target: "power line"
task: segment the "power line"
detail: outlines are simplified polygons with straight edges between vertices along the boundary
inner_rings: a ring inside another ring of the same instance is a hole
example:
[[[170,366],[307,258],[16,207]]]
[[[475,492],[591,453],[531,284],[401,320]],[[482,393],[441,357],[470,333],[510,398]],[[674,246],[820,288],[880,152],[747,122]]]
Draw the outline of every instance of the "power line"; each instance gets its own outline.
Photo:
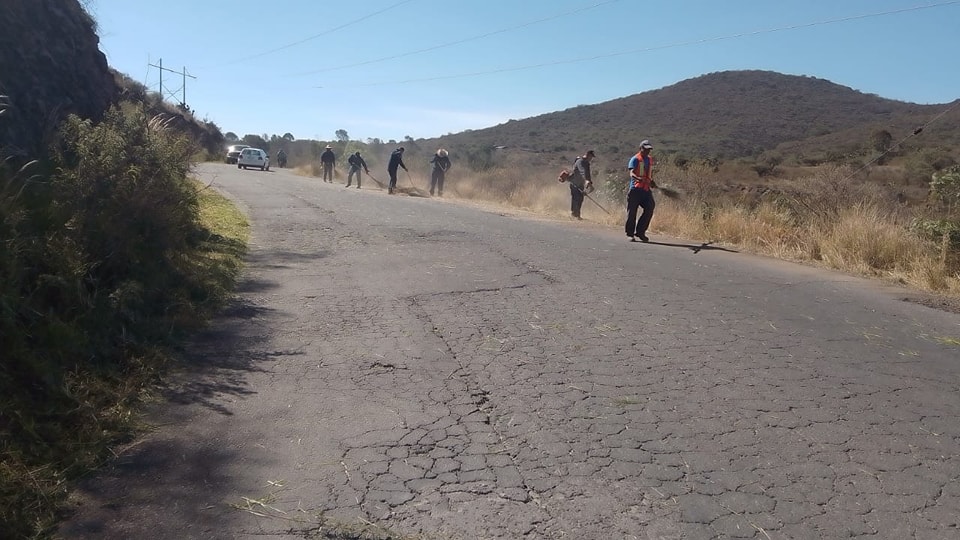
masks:
[[[163,67],[163,63],[162,58],[158,60],[158,65],[148,64],[150,66],[158,68],[160,72],[159,93],[162,100],[168,95],[174,98],[176,93],[182,91],[182,96],[181,105],[186,106],[186,82],[187,77],[193,79],[197,78],[187,73],[185,66],[180,72],[167,68]],[[173,92],[164,93],[163,78],[163,72],[166,71],[182,76],[182,87]]]
[[[954,103],[922,125],[913,130],[912,132],[895,143],[889,145],[887,149],[872,159],[863,164],[862,166],[845,177],[844,181],[848,180],[852,178],[875,163],[876,163],[895,150],[899,149],[906,141],[919,135],[928,127],[942,118],[953,110],[960,106],[960,100],[956,100]]]
[[[615,3],[622,0],[606,0],[595,4],[548,17],[531,21],[514,26],[454,41],[448,42],[425,48],[389,56],[354,63],[293,74],[293,76],[301,76],[345,69],[367,65],[409,56],[461,44],[520,29],[544,22],[572,15],[608,4]]]
[[[241,58],[235,59],[229,62],[218,64],[220,66],[232,65],[278,52],[283,50],[288,49],[348,27],[413,1],[415,0],[403,0],[387,7],[359,18],[345,23],[341,25],[311,36],[264,52]]]
[[[353,85],[336,85],[335,88],[369,87],[446,80],[529,70],[555,66],[579,63],[628,55],[655,51],[686,46],[703,44],[759,35],[813,27],[904,13],[960,4],[960,0],[951,0],[931,4],[824,20],[781,27],[757,30],[727,35],[649,47],[620,52],[563,60],[503,68],[492,70],[421,78],[396,81],[388,81],[376,82]],[[324,88],[322,85],[313,88]]]

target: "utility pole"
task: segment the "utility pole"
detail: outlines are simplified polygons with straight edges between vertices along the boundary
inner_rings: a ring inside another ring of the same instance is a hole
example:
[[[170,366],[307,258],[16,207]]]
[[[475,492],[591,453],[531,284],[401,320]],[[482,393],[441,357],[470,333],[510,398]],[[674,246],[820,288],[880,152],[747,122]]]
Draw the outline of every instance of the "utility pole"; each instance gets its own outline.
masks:
[[[156,67],[160,70],[160,88],[159,92],[162,100],[164,96],[163,85],[163,72],[168,71],[172,73],[181,75],[183,79],[182,96],[181,104],[183,108],[187,108],[186,99],[186,80],[188,76],[192,79],[196,79],[196,77],[188,74],[185,66],[181,72],[179,72],[163,67],[162,58],[158,60],[158,65],[148,64],[149,66]]]

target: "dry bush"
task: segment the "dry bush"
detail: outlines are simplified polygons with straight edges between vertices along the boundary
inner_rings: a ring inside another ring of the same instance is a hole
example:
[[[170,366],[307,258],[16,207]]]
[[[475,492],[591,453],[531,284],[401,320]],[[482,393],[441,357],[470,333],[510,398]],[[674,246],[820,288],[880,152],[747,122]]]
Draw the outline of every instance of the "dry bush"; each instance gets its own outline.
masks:
[[[305,165],[296,166],[293,170],[294,174],[301,176],[322,178],[322,170],[318,162],[313,161]]]
[[[567,185],[557,182],[555,176],[551,179],[541,171],[522,171],[499,169],[493,169],[488,171],[472,173],[468,176],[457,178],[450,174],[445,184],[445,194],[451,194],[456,197],[506,205],[530,211],[553,215],[569,215],[569,189]]]
[[[941,247],[911,228],[917,210],[906,205],[895,189],[851,179],[855,171],[849,166],[827,165],[811,170],[810,175],[792,180],[777,179],[743,193],[718,180],[711,165],[690,164],[682,168],[669,164],[656,167],[657,183],[679,190],[683,197],[675,200],[657,194],[657,207],[651,227],[653,232],[702,241],[719,242],[782,259],[811,262],[848,272],[891,280],[926,290],[960,296],[960,270],[954,257],[943,257]],[[569,215],[569,187],[556,181],[556,170],[519,166],[509,169],[493,169],[464,177],[448,176],[447,191],[457,197],[507,205],[548,215],[563,216]],[[606,214],[589,201],[584,202],[585,219],[619,229],[623,225],[626,176],[611,168],[606,179],[593,179],[602,186],[591,196],[610,212]]]
[[[902,227],[892,226],[888,214],[876,206],[868,204],[858,204],[851,208],[841,210],[835,222],[819,224],[820,232],[817,236],[820,246],[819,252],[823,261],[832,267],[860,273],[880,275],[884,273],[908,273],[915,262],[923,258],[926,252],[932,252],[918,237]]]

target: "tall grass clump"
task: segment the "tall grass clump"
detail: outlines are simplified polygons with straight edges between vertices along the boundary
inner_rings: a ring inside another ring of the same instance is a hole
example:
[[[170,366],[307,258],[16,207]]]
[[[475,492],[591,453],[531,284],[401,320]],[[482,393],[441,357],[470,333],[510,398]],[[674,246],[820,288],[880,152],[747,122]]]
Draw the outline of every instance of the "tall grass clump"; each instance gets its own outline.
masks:
[[[688,195],[681,202],[669,201],[658,205],[654,226],[659,231],[684,237],[721,242],[789,260],[811,262],[842,271],[904,283],[921,289],[951,295],[960,295],[960,262],[944,240],[942,221],[936,221],[940,226],[918,226],[917,214],[922,210],[904,205],[894,194],[878,185],[854,181],[849,167],[823,166],[808,177],[763,189],[760,196],[747,199],[704,182],[705,172],[669,170],[666,175]]]
[[[960,297],[960,220],[955,218],[960,204],[960,171],[950,170],[933,179],[944,205],[930,218],[922,208],[909,206],[890,188],[857,180],[850,166],[826,165],[811,170],[809,176],[788,180],[772,178],[761,184],[735,186],[716,181],[711,163],[685,163],[682,168],[665,161],[654,170],[658,183],[682,194],[675,200],[655,191],[657,206],[651,227],[654,232],[705,242],[717,242],[792,261],[808,262],[855,274],[884,279],[938,293]],[[554,169],[514,166],[507,168],[491,168],[447,179],[447,192],[459,197],[502,204],[551,215],[569,215],[569,187],[556,182]],[[626,170],[610,169],[601,174],[597,166],[594,177],[598,188],[591,196],[607,209],[608,215],[588,200],[584,204],[584,219],[612,227],[622,227],[625,212]]]
[[[69,480],[91,469],[108,456],[110,447],[130,435],[141,390],[166,361],[165,347],[199,323],[218,305],[236,277],[245,239],[223,237],[202,220],[204,194],[187,175],[194,146],[160,117],[147,116],[141,106],[129,104],[110,110],[98,125],[72,116],[64,123],[58,139],[45,159],[20,168],[9,162],[0,167],[0,349],[4,358],[0,370],[0,527],[4,537],[45,536],[56,519]]]

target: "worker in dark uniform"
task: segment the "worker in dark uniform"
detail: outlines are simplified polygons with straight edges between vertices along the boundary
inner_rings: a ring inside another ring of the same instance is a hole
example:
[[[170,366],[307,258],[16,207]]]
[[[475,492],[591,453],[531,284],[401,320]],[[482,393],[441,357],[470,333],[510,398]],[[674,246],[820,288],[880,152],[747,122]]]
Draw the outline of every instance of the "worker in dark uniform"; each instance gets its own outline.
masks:
[[[445,172],[449,170],[451,166],[451,162],[448,156],[447,150],[440,148],[430,161],[432,165],[431,181],[429,191],[430,195],[434,195],[435,189],[438,196],[442,196],[445,176]]]
[[[403,168],[406,172],[408,170],[403,162],[402,158],[404,151],[404,147],[401,146],[392,152],[390,156],[387,169],[389,176],[388,194],[393,194],[396,188],[397,180],[397,173],[398,167]]]
[[[336,158],[331,145],[327,145],[324,152],[321,154],[320,159],[322,171],[322,177],[324,182],[332,183],[334,174],[333,174]]]
[[[575,160],[573,168],[566,180],[569,183],[571,195],[571,216],[577,219],[581,219],[581,209],[584,199],[586,193],[592,190],[593,186],[590,165],[591,160],[596,156],[593,150],[588,150],[585,154],[579,157]]]
[[[351,187],[352,179],[355,173],[356,174],[357,180],[357,189],[361,189],[361,168],[365,173],[370,174],[367,166],[361,155],[360,151],[357,151],[348,158],[348,163],[350,166],[348,173],[348,181],[345,187]]]

